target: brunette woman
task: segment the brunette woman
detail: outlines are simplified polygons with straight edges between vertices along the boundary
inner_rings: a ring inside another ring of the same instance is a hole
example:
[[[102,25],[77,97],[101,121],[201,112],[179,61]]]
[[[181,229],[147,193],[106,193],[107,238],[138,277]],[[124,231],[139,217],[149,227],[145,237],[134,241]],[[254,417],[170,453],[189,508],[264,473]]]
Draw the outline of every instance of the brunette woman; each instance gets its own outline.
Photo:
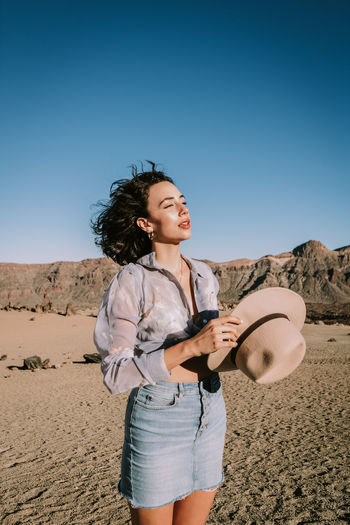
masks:
[[[94,336],[96,345],[102,357],[102,369],[105,384],[113,395],[131,389],[126,410],[125,431],[119,492],[129,503],[133,525],[203,525],[208,517],[217,488],[223,480],[222,461],[226,423],[225,408],[219,376],[208,369],[205,362],[208,354],[222,348],[236,347],[238,317],[230,315],[219,318],[217,304],[218,282],[207,263],[181,255],[180,243],[191,237],[191,220],[185,197],[169,177],[151,162],[152,170],[138,172],[134,165],[131,178],[118,180],[111,187],[110,198],[93,224],[97,242],[105,254],[124,266],[113,279],[104,295],[97,319]]]

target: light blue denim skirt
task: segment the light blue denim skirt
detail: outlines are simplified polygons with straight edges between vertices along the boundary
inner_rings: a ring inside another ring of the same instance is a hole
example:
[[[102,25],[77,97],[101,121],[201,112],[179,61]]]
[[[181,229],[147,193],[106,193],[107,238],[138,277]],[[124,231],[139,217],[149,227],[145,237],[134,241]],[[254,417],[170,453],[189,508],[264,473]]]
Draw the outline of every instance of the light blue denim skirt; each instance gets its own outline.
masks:
[[[133,389],[128,400],[125,419],[125,437],[123,447],[121,477],[118,487],[120,494],[128,500],[134,508],[154,508],[169,504],[195,491],[215,489],[223,480],[222,460],[226,427],[226,412],[219,375],[214,372],[211,376],[199,382],[178,383],[166,381],[160,381],[155,384]]]

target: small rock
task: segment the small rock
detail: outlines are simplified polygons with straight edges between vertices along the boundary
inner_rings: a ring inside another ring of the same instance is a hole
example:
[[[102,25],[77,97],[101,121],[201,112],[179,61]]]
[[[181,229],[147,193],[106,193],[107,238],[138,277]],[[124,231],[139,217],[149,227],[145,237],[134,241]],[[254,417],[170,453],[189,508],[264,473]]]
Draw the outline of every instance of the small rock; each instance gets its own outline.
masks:
[[[89,363],[100,363],[101,361],[101,355],[97,353],[92,353],[94,354],[84,354],[83,356],[86,362]]]
[[[61,367],[61,364],[57,363],[55,363],[51,365],[52,370],[53,369],[57,369]]]
[[[68,303],[66,307],[65,316],[75,315],[76,313],[76,311],[72,303]]]
[[[336,342],[336,339],[333,337],[332,337],[328,339],[327,342]]]
[[[23,365],[23,369],[31,370],[42,369],[46,369],[50,367],[50,364],[49,359],[42,361],[40,357],[38,356],[30,356],[32,357],[25,358],[24,361]]]
[[[51,360],[47,359],[43,361],[42,366],[43,369],[47,369],[50,368],[50,361]]]
[[[42,368],[42,362],[40,357],[38,356],[32,356],[24,359],[23,367],[24,369],[33,370],[38,368]]]
[[[302,496],[303,493],[301,488],[299,487],[297,487],[294,492],[294,495],[298,497]]]
[[[32,317],[28,320],[31,321],[35,321],[35,317]]]
[[[0,360],[2,361],[7,359],[7,355],[6,354],[2,354],[4,355],[1,355]]]

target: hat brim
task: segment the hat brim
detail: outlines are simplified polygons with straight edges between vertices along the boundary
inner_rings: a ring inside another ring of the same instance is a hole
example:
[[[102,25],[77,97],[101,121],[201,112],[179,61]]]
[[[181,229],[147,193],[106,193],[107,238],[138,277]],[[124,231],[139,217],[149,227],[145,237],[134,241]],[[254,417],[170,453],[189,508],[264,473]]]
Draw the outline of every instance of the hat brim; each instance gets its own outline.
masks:
[[[300,331],[303,327],[306,315],[306,309],[304,301],[300,295],[293,291],[282,287],[268,287],[260,290],[249,295],[245,298],[233,309],[231,313],[242,319],[243,323],[235,326],[239,336],[253,323],[265,316],[274,313],[280,313],[286,315],[291,323]],[[207,365],[210,370],[225,371],[238,369],[229,357],[231,353],[231,349],[221,349],[208,355]]]

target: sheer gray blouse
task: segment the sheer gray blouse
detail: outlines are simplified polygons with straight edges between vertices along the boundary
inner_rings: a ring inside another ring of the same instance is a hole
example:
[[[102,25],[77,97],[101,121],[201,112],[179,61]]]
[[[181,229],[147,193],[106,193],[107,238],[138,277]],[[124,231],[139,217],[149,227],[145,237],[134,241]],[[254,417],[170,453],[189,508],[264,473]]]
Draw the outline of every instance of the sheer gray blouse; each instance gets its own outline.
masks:
[[[116,394],[132,388],[166,379],[171,375],[164,362],[164,352],[167,348],[196,335],[210,319],[218,317],[217,296],[219,284],[210,267],[204,262],[182,256],[189,266],[196,305],[199,313],[193,316],[185,293],[177,278],[168,270],[159,265],[153,251],[121,269],[112,280],[104,294],[97,318],[94,333],[94,341],[102,359],[101,367],[104,378],[104,383],[111,393]]]

